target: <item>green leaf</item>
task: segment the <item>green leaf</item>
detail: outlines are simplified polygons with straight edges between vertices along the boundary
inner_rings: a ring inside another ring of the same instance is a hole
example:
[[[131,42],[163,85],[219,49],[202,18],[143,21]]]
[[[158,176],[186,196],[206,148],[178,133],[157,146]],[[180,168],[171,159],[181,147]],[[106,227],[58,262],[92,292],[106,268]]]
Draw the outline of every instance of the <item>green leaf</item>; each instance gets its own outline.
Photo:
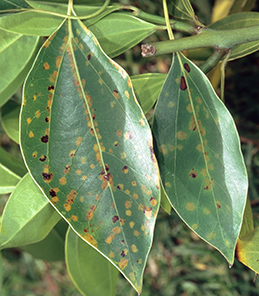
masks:
[[[43,13],[36,11],[31,10],[27,11],[21,12],[17,14],[9,14],[0,18],[0,28],[6,31],[21,34],[27,35],[42,36],[48,36],[52,34],[60,25],[64,20],[64,18],[50,14]],[[32,2],[33,6],[37,9],[48,10],[56,13],[67,14],[67,5],[57,4],[49,4],[38,2]],[[78,14],[78,16],[84,16],[89,15],[101,8],[99,7],[79,6],[75,6],[75,10]],[[92,18],[88,20],[84,22],[89,26],[97,21],[106,15],[118,9],[118,6],[110,6],[102,13],[96,17]]]
[[[238,13],[230,15],[209,26],[210,29],[226,30],[242,28],[247,27],[259,25],[259,13],[257,12],[241,12],[243,13]],[[235,46],[231,51],[230,60],[232,60],[243,57],[256,51],[259,49],[259,43],[258,41],[254,41],[252,42],[251,42]]]
[[[19,121],[20,105],[15,102],[10,100],[1,108],[1,123],[7,135],[14,141],[19,144]]]
[[[247,266],[254,271],[254,272],[259,273],[259,263],[258,259],[259,253],[258,247],[259,241],[259,228],[256,228],[238,240],[236,248],[236,255],[237,259],[245,265]]]
[[[149,36],[156,32],[157,26],[139,19],[131,15],[123,13],[112,13],[99,21],[93,25],[89,26],[90,31],[91,30],[98,40],[105,53],[109,55],[110,57],[114,57],[122,53],[131,48]],[[87,26],[87,20],[85,23]]]
[[[43,46],[24,86],[24,98],[20,123],[21,147],[27,165],[33,177],[59,212],[79,235],[116,265],[139,293],[141,289],[143,272],[152,242],[154,225],[159,205],[159,180],[157,164],[153,153],[151,132],[145,117],[134,96],[130,78],[123,69],[104,54],[93,34],[79,21],[66,20],[59,30],[49,37]]]
[[[161,201],[160,203],[162,208],[163,208],[170,216],[171,212],[172,207],[168,198],[165,192],[163,187],[161,185]]]
[[[53,208],[29,175],[28,173],[19,183],[11,195],[4,209],[0,231],[0,249],[21,246],[36,242],[42,240],[50,231],[60,218],[60,216]]]
[[[249,197],[247,196],[246,204],[244,213],[242,227],[239,236],[239,238],[241,238],[253,230],[254,228],[253,218],[252,211],[250,203]]]
[[[0,53],[0,69],[5,69],[4,74],[0,76],[0,107],[14,94],[21,85],[25,78],[30,68],[35,57],[36,52],[39,41],[39,37],[24,36],[20,34],[16,34],[4,31],[0,29]],[[2,18],[0,16],[0,21]]]
[[[86,295],[97,296],[101,295],[104,296],[114,296],[116,291],[116,287],[118,276],[118,270],[107,260],[98,252],[92,248],[86,243],[70,228],[67,233],[65,247],[66,259],[66,263],[69,274],[73,282],[82,295]]]
[[[0,292],[2,290],[3,280],[3,266],[2,255],[0,251]]]
[[[163,84],[166,78],[166,74],[152,73],[148,73],[146,74],[136,75],[131,77],[132,82],[136,97],[142,109],[145,114],[153,107],[156,101],[157,100]]]
[[[21,177],[23,177],[27,172],[27,170],[23,162],[15,157],[12,156],[1,147],[0,148],[0,163],[15,174]]]
[[[1,10],[18,9],[27,8],[29,7],[28,3],[24,0],[1,0],[0,5],[0,13],[1,11]]]
[[[173,4],[173,8],[172,12],[170,12],[174,17],[179,18],[185,20],[189,20],[194,21],[195,19],[195,14],[191,4],[189,0],[171,0],[172,6]]]
[[[7,194],[12,192],[15,188],[20,179],[20,177],[15,174],[11,171],[9,170],[0,163],[0,177],[1,175],[0,182],[0,194]]]
[[[190,61],[181,54],[174,54],[171,68],[158,100],[155,111],[153,128],[157,149],[157,154],[163,186],[174,208],[187,225],[197,233],[200,237],[220,251],[231,264],[233,263],[235,246],[241,226],[246,199],[248,183],[246,171],[241,153],[239,139],[233,119],[224,105],[215,93],[207,77]]]
[[[64,245],[65,241],[65,237],[68,226],[68,224],[62,219],[61,219],[44,239],[39,242],[33,244],[27,245],[21,247],[22,250],[28,252],[34,257],[42,260],[49,261],[57,261],[64,260],[65,258]],[[54,208],[53,211],[55,211]]]

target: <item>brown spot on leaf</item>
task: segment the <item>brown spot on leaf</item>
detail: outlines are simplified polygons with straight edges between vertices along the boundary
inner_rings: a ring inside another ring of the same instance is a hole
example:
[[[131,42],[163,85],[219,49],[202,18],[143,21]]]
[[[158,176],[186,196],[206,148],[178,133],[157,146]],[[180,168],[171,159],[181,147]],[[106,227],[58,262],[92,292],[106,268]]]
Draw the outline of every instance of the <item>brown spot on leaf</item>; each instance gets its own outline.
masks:
[[[45,183],[49,183],[53,178],[54,177],[53,173],[44,173],[46,172],[42,173],[43,178],[45,182]]]
[[[123,250],[120,255],[123,257],[127,256],[126,255],[124,250]]]
[[[112,219],[113,223],[116,223],[119,219],[119,217],[117,216],[113,216]]]
[[[198,174],[197,175],[197,171],[196,171],[193,169],[192,169],[189,174],[190,177],[192,178],[196,178]]]
[[[190,72],[190,68],[189,64],[185,63],[184,66],[185,70],[189,73]]]
[[[217,209],[220,209],[221,207],[219,200],[217,203],[216,201],[216,205]]]
[[[45,119],[45,122],[49,123],[48,122],[50,121],[50,117],[48,115]]]
[[[180,89],[184,91],[185,90],[187,89],[187,86],[185,78],[182,76],[181,75],[180,85]]]
[[[38,159],[43,162],[46,161],[47,158],[46,155],[43,155]]]
[[[50,91],[54,90],[54,85],[50,85],[52,86],[48,86],[48,90]]]
[[[44,143],[48,143],[48,135],[45,135],[41,137],[41,141]]]

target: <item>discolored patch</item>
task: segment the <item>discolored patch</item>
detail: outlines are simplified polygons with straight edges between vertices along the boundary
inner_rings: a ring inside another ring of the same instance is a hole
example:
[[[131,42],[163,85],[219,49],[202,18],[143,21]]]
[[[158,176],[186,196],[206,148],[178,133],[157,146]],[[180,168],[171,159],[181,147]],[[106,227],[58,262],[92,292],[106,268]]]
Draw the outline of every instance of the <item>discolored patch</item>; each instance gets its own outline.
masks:
[[[195,206],[192,202],[188,202],[186,205],[186,209],[189,211],[194,211],[195,210]]]
[[[180,89],[184,91],[185,90],[187,89],[187,85],[186,82],[185,77],[181,76],[180,85]]]
[[[128,167],[126,166],[124,166],[122,170],[123,173],[127,174],[128,172]]]
[[[210,240],[215,240],[216,238],[216,233],[217,232],[213,231],[206,236],[207,240],[212,241]]]
[[[66,166],[64,170],[64,174],[66,175],[70,172],[71,166],[70,165],[66,165]]]
[[[187,133],[186,133],[182,131],[178,131],[177,134],[177,139],[182,140],[187,139],[187,135],[188,137]]]
[[[46,61],[43,66],[43,69],[48,70],[50,67],[48,63]]]
[[[75,157],[75,150],[71,150],[69,154],[70,157],[73,158]]]
[[[134,223],[132,220],[129,224],[131,228],[133,228],[135,223]]]
[[[132,244],[131,247],[131,248],[134,253],[138,252],[138,250],[136,246],[137,245]]]
[[[221,208],[221,204],[218,200],[216,203],[216,208],[219,209]]]
[[[153,197],[150,198],[150,203],[152,206],[156,206],[157,204],[157,200]]]
[[[208,208],[204,207],[203,209],[203,213],[206,215],[210,214],[210,210]]]
[[[31,130],[29,133],[29,137],[31,138],[34,137],[34,134]]]
[[[115,215],[115,216],[112,217],[112,222],[115,223],[119,220],[119,217]]]
[[[76,222],[77,220],[78,222],[78,216],[74,215],[73,216],[72,214],[71,219]]]
[[[139,233],[136,229],[134,232],[134,235],[138,237],[139,235]]]
[[[126,212],[125,212],[127,216],[131,216],[132,212],[130,210],[126,210]]]
[[[45,135],[41,137],[41,142],[44,143],[48,143],[49,138],[48,135]]]
[[[191,71],[190,68],[189,64],[185,63],[184,62],[184,67],[187,72],[189,73]]]
[[[163,144],[159,147],[159,151],[163,154],[165,155],[169,152],[168,151],[165,144]]]
[[[131,208],[131,202],[127,200],[125,203],[125,206],[127,209]]]
[[[112,232],[112,234],[110,234],[108,238],[104,241],[106,241],[106,243],[111,244],[113,239],[115,238],[115,236]]]
[[[42,155],[39,159],[41,162],[45,162],[47,158],[46,155]]]
[[[121,228],[120,227],[116,227],[112,229],[113,233],[116,234],[117,234],[121,232]]]
[[[128,260],[124,258],[120,260],[119,264],[118,264],[121,269],[123,270],[128,264]]]
[[[114,90],[113,92],[113,96],[117,99],[119,99],[119,94],[117,90]]]
[[[97,248],[98,246],[97,242],[93,237],[93,236],[87,233],[84,235],[84,239],[89,243],[95,247]]]
[[[192,178],[196,178],[198,175],[197,171],[193,169],[192,169],[189,174],[190,177]]]
[[[32,118],[27,118],[27,123],[30,124],[32,120],[30,119]]]
[[[42,173],[43,179],[45,183],[50,183],[54,176],[53,173],[47,172],[49,173],[44,173],[46,172]]]

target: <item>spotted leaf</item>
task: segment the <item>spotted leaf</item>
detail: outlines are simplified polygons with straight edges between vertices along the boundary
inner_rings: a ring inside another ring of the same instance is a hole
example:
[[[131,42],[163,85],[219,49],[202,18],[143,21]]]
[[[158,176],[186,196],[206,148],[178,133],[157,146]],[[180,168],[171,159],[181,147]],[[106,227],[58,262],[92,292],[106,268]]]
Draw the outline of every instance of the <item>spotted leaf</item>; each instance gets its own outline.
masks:
[[[188,226],[207,242],[219,250],[231,264],[233,263],[235,246],[241,226],[247,192],[247,176],[240,148],[240,143],[233,119],[224,105],[217,96],[205,75],[190,61],[181,54],[174,54],[171,68],[159,97],[155,111],[153,127],[161,176],[164,188],[172,205]]]
[[[152,241],[154,225],[159,204],[159,181],[157,164],[153,153],[151,132],[145,117],[134,96],[131,80],[124,70],[104,54],[95,37],[80,21],[65,20],[59,29],[45,42],[31,71],[26,80],[20,124],[21,146],[25,161],[32,176],[56,209],[82,238],[101,253],[120,270],[138,292],[141,291],[143,272]]]

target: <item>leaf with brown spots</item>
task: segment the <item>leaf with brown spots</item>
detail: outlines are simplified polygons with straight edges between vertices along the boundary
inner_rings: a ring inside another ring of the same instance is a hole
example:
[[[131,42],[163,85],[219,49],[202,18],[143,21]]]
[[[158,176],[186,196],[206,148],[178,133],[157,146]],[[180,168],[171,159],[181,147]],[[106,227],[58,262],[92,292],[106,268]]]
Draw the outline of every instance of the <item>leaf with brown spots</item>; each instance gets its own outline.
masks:
[[[231,264],[233,263],[235,246],[241,226],[248,185],[246,171],[241,153],[238,135],[231,115],[217,96],[206,76],[188,59],[180,54],[174,54],[171,68],[160,95],[156,106],[153,125],[157,154],[163,186],[171,204],[187,225],[203,239],[220,251]]]
[[[33,178],[56,209],[85,241],[96,249],[121,271],[137,291],[141,292],[143,273],[153,237],[154,226],[160,202],[159,197],[159,179],[157,163],[153,152],[151,131],[144,115],[134,95],[130,78],[120,66],[106,56],[100,47],[96,38],[80,21],[66,20],[58,30],[50,36],[41,49],[37,60],[27,78],[24,89],[24,102],[21,114],[21,146],[25,161]],[[130,226],[134,220],[134,227]]]

